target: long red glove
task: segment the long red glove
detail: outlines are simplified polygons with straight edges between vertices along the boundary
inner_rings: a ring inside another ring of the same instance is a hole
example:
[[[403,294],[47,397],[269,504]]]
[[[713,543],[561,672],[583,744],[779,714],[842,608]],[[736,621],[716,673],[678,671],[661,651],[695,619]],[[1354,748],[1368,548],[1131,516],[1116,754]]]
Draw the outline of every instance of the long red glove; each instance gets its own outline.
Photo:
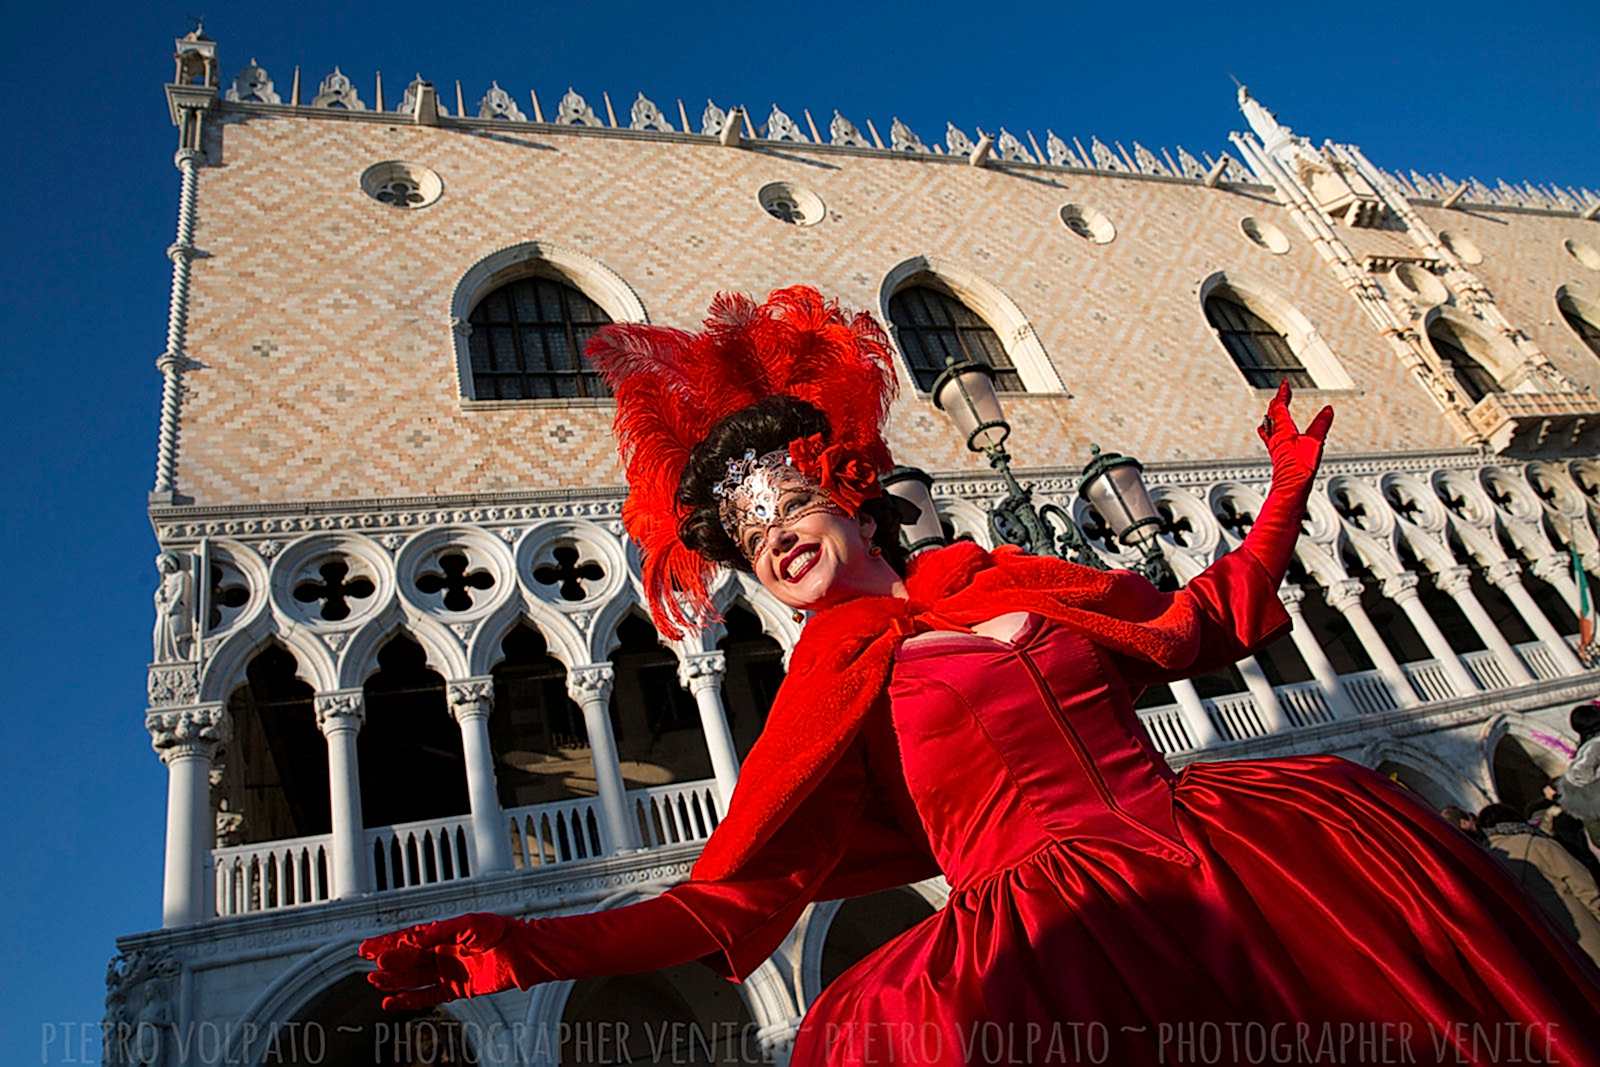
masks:
[[[1297,429],[1287,406],[1292,392],[1286,379],[1271,403],[1258,432],[1268,449],[1272,463],[1271,487],[1262,506],[1240,548],[1255,557],[1275,582],[1281,581],[1287,570],[1305,513],[1305,507],[1322,454],[1325,438],[1333,419],[1333,408],[1327,405],[1315,416],[1303,434]]]
[[[449,920],[422,924],[365,940],[358,947],[358,954],[378,964],[366,979],[385,994],[380,1006],[391,1011],[420,1009],[458,998],[487,995],[515,987],[523,991],[540,982],[655,971],[721,951],[720,943],[679,903],[665,894],[622,907],[580,914],[523,920],[488,912],[469,913]]]

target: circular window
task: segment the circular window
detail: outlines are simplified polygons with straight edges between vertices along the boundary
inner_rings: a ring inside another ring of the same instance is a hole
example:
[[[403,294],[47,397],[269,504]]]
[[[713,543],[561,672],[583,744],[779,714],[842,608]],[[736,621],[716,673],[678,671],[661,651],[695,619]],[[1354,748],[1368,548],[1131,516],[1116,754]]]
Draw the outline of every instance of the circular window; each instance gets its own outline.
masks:
[[[1239,227],[1244,236],[1254,244],[1274,254],[1283,254],[1289,249],[1289,241],[1282,231],[1275,225],[1248,216],[1240,220]]]
[[[1448,301],[1450,294],[1444,283],[1423,267],[1409,263],[1402,263],[1393,268],[1391,276],[1399,288],[1417,302],[1430,306],[1443,304]]]
[[[426,207],[437,201],[442,193],[442,181],[437,173],[426,167],[401,161],[387,161],[370,166],[361,176],[361,187],[366,194],[379,202],[396,208],[409,209]]]
[[[1477,264],[1483,262],[1483,254],[1471,239],[1463,235],[1452,233],[1448,231],[1442,231],[1437,235],[1442,246],[1464,264]]]
[[[1116,233],[1115,227],[1105,214],[1094,208],[1069,202],[1060,209],[1060,218],[1069,231],[1082,238],[1097,244],[1107,244],[1114,240]]]
[[[826,212],[825,205],[818,195],[806,188],[789,182],[774,182],[763,186],[758,193],[758,199],[763,209],[773,218],[790,225],[807,226],[814,225],[822,220]]]
[[[1593,270],[1600,271],[1600,250],[1584,242],[1568,239],[1563,242],[1564,249],[1575,259],[1586,268]]]

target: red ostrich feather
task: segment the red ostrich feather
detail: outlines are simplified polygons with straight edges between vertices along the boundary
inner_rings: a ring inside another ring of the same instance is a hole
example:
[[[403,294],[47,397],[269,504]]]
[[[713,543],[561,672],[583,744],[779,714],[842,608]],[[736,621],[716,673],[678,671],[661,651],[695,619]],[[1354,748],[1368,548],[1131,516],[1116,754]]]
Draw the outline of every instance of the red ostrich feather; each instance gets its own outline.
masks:
[[[599,329],[584,350],[616,397],[614,429],[630,489],[622,511],[624,526],[642,552],[645,591],[658,632],[672,639],[715,619],[707,588],[716,567],[681,542],[677,530],[687,511],[676,499],[678,485],[692,451],[720,419],[771,395],[785,395],[814,404],[828,417],[832,444],[844,444],[861,453],[878,473],[892,464],[881,430],[897,388],[887,335],[869,313],[846,311],[812,287],[801,285],[775,290],[760,305],[744,294],[718,293],[699,332],[637,324],[613,324]]]

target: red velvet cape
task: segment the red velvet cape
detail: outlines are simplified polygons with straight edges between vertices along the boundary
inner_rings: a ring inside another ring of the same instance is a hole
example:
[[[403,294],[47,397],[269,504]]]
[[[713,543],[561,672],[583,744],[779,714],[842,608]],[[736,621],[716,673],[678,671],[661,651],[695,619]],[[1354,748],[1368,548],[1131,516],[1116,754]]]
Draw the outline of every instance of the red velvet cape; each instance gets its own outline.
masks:
[[[1144,578],[1127,570],[1103,571],[1050,557],[1031,556],[1010,545],[989,552],[970,542],[959,542],[915,557],[906,579],[909,600],[890,596],[859,598],[823,610],[810,619],[792,653],[788,676],[779,690],[762,733],[744,761],[727,812],[692,869],[691,881],[734,879],[762,867],[760,851],[826,777],[855,738],[868,711],[885,696],[895,648],[906,635],[932,629],[969,629],[972,625],[1009,612],[1030,611],[1072,628],[1104,648],[1172,671],[1175,678],[1201,654],[1203,610],[1226,622],[1239,645],[1235,658],[1279,635],[1291,622],[1275,593],[1277,582],[1246,549],[1229,553],[1177,595],[1160,592]],[[816,900],[861,895],[939,874],[925,843],[867,813],[850,828],[842,858],[821,884]],[[1267,595],[1224,598],[1213,590],[1227,587],[1226,572],[1250,570],[1244,585]]]

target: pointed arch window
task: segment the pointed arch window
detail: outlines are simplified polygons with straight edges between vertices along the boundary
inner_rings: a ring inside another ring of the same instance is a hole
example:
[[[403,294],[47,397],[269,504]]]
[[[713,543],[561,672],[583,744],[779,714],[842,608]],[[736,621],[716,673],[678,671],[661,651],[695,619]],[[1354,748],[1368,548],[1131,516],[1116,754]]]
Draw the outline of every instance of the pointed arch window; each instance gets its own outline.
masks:
[[[1474,404],[1489,394],[1503,391],[1499,382],[1483,363],[1469,351],[1469,342],[1448,322],[1441,320],[1431,325],[1428,330],[1429,340],[1442,362],[1451,370],[1462,389]]]
[[[919,389],[926,392],[946,366],[946,358],[952,356],[957,363],[970,361],[989,365],[996,370],[996,386],[1000,391],[1021,392],[1026,388],[999,338],[985,320],[944,287],[925,281],[898,289],[888,301],[889,317],[896,327],[898,340]]]
[[[1218,287],[1205,298],[1204,309],[1208,322],[1216,330],[1223,345],[1248,382],[1256,388],[1275,388],[1284,380],[1299,388],[1316,388],[1314,378],[1303,365],[1285,335],[1246,305],[1242,298],[1226,287]]]
[[[473,398],[492,400],[604,397],[610,395],[599,375],[582,357],[583,346],[600,327],[611,322],[610,316],[584,293],[559,279],[543,276],[524,276],[497,287],[477,303],[469,315],[470,331],[468,339]]]
[[[1571,298],[1563,294],[1558,301],[1558,306],[1565,321],[1596,356],[1600,356],[1600,327],[1585,317]]]

